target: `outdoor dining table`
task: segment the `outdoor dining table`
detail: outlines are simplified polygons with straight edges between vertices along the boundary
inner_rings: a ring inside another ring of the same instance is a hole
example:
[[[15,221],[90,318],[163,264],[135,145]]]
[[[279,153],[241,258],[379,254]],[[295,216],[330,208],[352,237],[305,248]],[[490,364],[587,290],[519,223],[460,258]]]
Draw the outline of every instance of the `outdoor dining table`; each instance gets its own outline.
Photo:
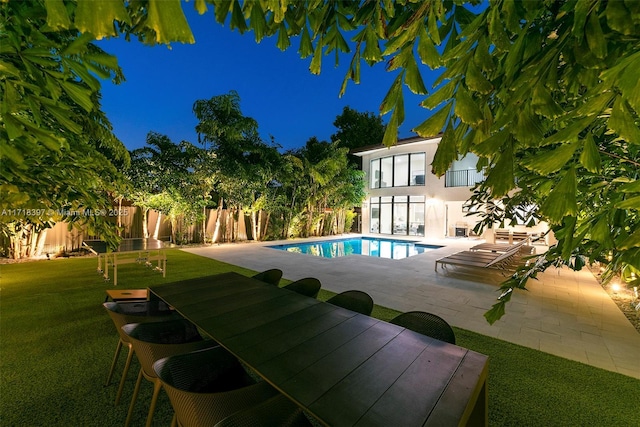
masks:
[[[253,370],[266,381],[324,424],[332,426],[415,426],[488,425],[487,397],[488,358],[484,355],[422,335],[407,329],[238,274],[231,272],[150,287],[149,298],[163,300]]]

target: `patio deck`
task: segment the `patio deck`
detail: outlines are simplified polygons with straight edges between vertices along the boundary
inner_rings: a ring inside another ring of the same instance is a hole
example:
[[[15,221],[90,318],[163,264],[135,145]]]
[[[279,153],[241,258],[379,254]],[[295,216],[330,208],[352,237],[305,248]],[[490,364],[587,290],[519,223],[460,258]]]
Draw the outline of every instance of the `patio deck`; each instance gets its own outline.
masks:
[[[295,280],[312,275],[321,280],[323,288],[335,292],[357,289],[370,293],[376,304],[402,311],[421,310],[439,315],[455,326],[576,361],[640,379],[640,335],[587,269],[577,272],[565,268],[549,270],[528,284],[528,292],[516,290],[507,308],[505,316],[493,325],[488,324],[483,315],[496,301],[501,275],[454,270],[434,272],[434,260],[461,250],[466,250],[481,241],[462,239],[447,239],[424,242],[431,244],[445,245],[441,248],[401,260],[395,260],[358,256],[330,259],[276,250],[264,247],[283,242],[268,242],[237,244],[225,244],[211,247],[184,249],[188,252],[259,271],[271,268],[281,268],[286,279]]]

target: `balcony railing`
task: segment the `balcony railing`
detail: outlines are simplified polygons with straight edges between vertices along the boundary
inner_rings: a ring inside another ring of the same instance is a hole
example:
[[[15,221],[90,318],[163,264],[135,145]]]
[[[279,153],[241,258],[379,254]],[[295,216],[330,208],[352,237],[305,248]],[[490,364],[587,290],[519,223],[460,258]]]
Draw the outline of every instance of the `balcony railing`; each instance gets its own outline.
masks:
[[[485,175],[484,170],[479,172],[474,169],[469,169],[467,170],[450,170],[446,172],[445,179],[445,187],[471,187],[485,179]]]

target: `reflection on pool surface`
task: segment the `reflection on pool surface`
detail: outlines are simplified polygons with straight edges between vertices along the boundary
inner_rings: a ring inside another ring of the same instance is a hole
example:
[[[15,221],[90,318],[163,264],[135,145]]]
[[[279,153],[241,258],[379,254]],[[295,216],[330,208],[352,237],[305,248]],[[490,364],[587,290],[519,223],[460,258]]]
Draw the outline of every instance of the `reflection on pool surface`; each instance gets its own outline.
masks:
[[[439,248],[443,246],[425,244],[409,241],[379,238],[362,237],[336,240],[320,241],[267,246],[271,248],[291,252],[300,253],[329,258],[334,258],[352,255],[361,255],[393,259],[401,259]]]

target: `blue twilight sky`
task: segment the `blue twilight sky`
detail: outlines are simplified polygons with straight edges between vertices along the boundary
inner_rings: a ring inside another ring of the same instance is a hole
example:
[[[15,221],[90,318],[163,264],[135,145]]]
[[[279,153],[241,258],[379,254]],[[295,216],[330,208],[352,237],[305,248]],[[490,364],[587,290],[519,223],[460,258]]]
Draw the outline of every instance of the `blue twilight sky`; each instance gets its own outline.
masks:
[[[347,105],[359,111],[378,113],[379,107],[398,71],[387,73],[382,63],[372,67],[361,64],[361,85],[349,83],[346,93],[342,98],[338,96],[351,56],[343,56],[337,69],[334,53],[323,57],[322,73],[317,76],[308,72],[311,58],[301,59],[298,54],[298,40],[293,40],[290,48],[283,53],[275,45],[275,38],[267,38],[257,45],[253,33],[240,34],[216,23],[211,10],[201,16],[194,11],[191,3],[185,3],[184,8],[196,40],[194,45],[173,44],[170,50],[165,45],[147,46],[136,41],[126,42],[123,37],[102,41],[98,44],[109,53],[116,55],[127,80],[117,86],[108,81],[103,82],[102,106],[113,125],[116,136],[131,150],[144,145],[147,132],[154,131],[168,136],[176,143],[185,140],[197,144],[197,135],[194,129],[197,122],[192,112],[193,103],[199,99],[206,99],[236,90],[240,96],[242,113],[257,120],[262,138],[269,142],[271,135],[284,150],[303,146],[311,136],[327,141],[336,130],[332,123]],[[432,113],[418,105],[424,97],[414,95],[405,88],[405,122],[400,129],[400,138],[414,135],[411,130]],[[425,65],[421,69],[428,90],[439,71],[433,72]],[[390,115],[383,117],[385,124]]]

